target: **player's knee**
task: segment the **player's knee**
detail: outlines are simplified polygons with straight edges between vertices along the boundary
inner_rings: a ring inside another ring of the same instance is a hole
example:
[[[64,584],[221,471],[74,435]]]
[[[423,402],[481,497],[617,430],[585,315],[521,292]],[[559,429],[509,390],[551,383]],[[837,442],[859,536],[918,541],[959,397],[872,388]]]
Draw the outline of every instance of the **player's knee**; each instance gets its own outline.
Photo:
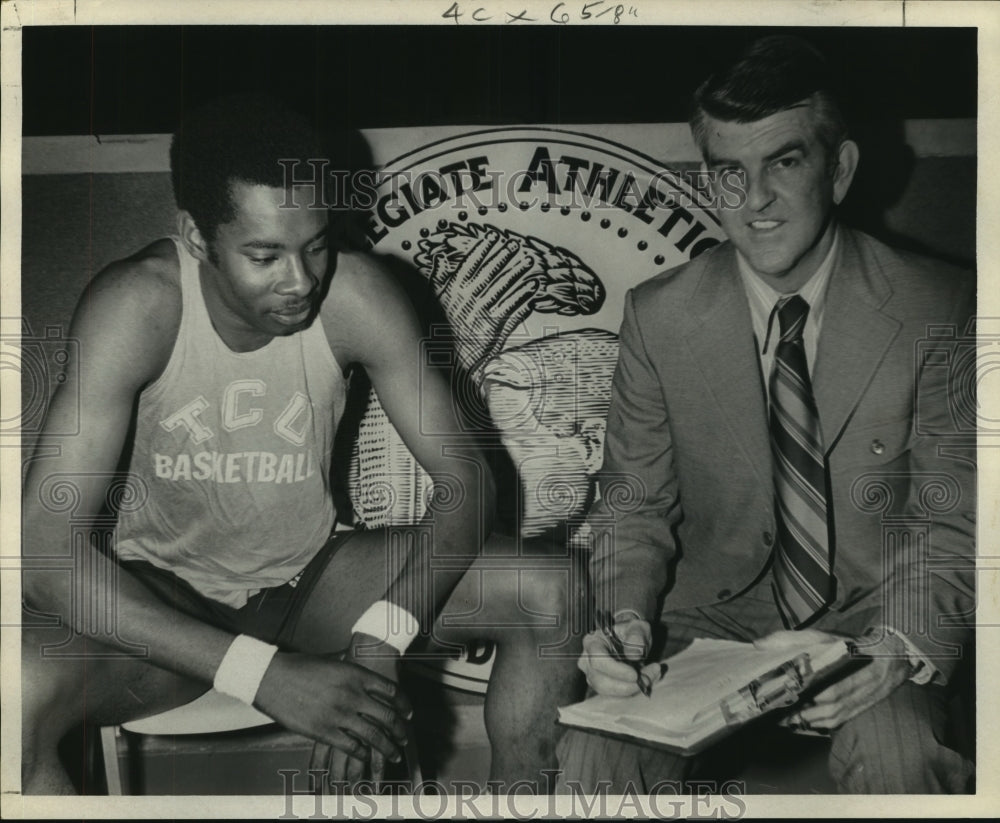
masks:
[[[523,625],[531,634],[542,637],[558,636],[567,637],[571,634],[572,616],[583,604],[582,596],[577,592],[573,575],[567,568],[553,568],[520,575],[518,590],[518,605],[524,614]]]

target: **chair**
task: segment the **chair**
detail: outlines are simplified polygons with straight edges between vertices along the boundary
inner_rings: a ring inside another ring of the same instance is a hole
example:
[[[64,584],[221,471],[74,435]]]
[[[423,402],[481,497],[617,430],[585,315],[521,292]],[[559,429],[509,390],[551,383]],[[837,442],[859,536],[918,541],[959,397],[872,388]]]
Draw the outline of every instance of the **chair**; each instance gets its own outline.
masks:
[[[150,717],[116,726],[101,727],[100,738],[108,794],[121,795],[129,792],[129,774],[123,774],[120,762],[123,755],[128,761],[136,755],[135,737],[144,736],[178,736],[216,734],[277,725],[270,717],[248,705],[213,690],[186,704]],[[429,688],[464,693],[472,702],[462,708],[467,712],[482,712],[481,701],[486,691],[495,658],[495,646],[488,642],[469,644],[455,659],[410,661],[406,666],[406,675],[419,678]],[[407,773],[412,786],[419,787],[423,780],[422,771],[415,734],[409,734],[410,742],[405,752]]]
[[[108,795],[124,795],[129,784],[128,776],[122,773],[120,758],[123,752],[127,759],[133,755],[131,736],[176,736],[216,734],[277,725],[270,717],[254,708],[212,689],[200,697],[184,705],[150,717],[116,726],[101,727],[100,738]],[[406,771],[413,787],[419,787],[422,781],[419,759],[413,735],[409,735],[410,741],[405,750]]]
[[[130,733],[144,735],[186,735],[208,733],[218,733],[258,727],[275,723],[271,718],[252,707],[212,689],[192,702],[150,717],[116,726],[101,727],[100,735],[108,793],[112,795],[123,795],[126,786],[120,765],[119,757],[123,750],[128,754],[129,745],[126,735]]]

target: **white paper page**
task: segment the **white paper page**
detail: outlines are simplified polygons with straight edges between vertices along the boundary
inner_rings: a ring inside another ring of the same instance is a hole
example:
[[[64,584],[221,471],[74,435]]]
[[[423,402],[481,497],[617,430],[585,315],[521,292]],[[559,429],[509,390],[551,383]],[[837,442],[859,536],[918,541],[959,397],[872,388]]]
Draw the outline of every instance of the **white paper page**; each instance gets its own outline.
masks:
[[[697,639],[685,650],[667,660],[668,669],[663,678],[655,684],[650,698],[640,694],[627,698],[596,696],[575,705],[559,710],[563,721],[585,723],[609,730],[628,728],[636,731],[686,733],[704,725],[711,718],[695,723],[698,713],[711,708],[752,680],[792,659],[801,652],[811,652],[815,668],[820,668],[839,657],[843,650],[843,643],[826,643],[819,647],[814,643],[804,643],[799,647],[760,651],[751,644],[725,640]],[[721,713],[714,719],[721,720]]]

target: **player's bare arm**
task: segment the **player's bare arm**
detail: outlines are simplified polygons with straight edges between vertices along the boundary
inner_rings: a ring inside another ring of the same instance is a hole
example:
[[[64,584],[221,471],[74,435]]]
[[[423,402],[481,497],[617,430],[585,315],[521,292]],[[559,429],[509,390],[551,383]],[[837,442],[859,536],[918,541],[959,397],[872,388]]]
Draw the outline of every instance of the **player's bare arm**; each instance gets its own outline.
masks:
[[[478,554],[492,527],[495,491],[492,476],[478,449],[465,438],[450,436],[460,432],[452,395],[444,376],[422,364],[421,330],[412,305],[392,276],[375,257],[356,254],[340,254],[322,316],[334,353],[340,365],[357,364],[365,369],[390,420],[417,461],[440,485],[435,494],[458,495],[460,502],[444,517],[429,511],[422,523],[433,524],[433,556],[448,559],[447,568],[434,571],[436,603],[407,602],[408,592],[419,588],[405,585],[415,570],[410,563],[390,589],[387,598],[419,617],[424,628],[434,619],[450,592]]]
[[[167,362],[180,315],[180,301],[172,243],[155,243],[132,258],[113,264],[99,274],[81,297],[71,327],[71,334],[78,342],[79,359],[68,364],[68,382],[80,386],[79,435],[62,439],[58,457],[34,460],[27,476],[24,497],[24,554],[30,556],[65,554],[67,534],[65,515],[46,508],[44,482],[54,473],[71,476],[80,491],[79,516],[95,517],[102,507],[110,480],[119,467],[136,399],[142,388],[155,380]],[[134,641],[149,646],[152,661],[191,676],[209,680],[227,645],[226,634],[173,614],[122,572],[117,593],[119,614]],[[28,607],[73,620],[79,612],[71,608],[70,582],[65,574],[34,572],[24,575],[24,598]],[[83,566],[97,571],[93,578],[76,582],[77,592],[83,597],[105,598],[108,576],[104,567],[114,562],[91,548],[94,563]],[[74,413],[70,392],[55,392],[40,442],[45,443],[47,431],[57,431],[65,417]],[[73,625],[74,631],[85,631],[85,626]]]

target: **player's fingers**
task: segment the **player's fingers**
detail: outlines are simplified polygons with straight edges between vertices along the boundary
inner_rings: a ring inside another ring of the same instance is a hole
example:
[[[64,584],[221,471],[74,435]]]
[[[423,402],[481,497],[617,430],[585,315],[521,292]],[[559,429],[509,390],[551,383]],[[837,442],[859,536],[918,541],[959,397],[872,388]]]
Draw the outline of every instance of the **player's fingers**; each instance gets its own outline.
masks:
[[[395,762],[401,759],[401,745],[390,737],[380,724],[363,713],[359,713],[353,717],[347,719],[343,731],[355,738],[362,744],[363,751],[352,750],[350,754],[355,757],[367,761],[372,750],[378,751]],[[405,731],[400,738],[405,741]]]
[[[407,711],[405,715],[399,710],[407,706],[401,706],[395,701],[391,702],[375,697],[368,702],[358,707],[358,712],[379,725],[379,727],[394,739],[400,742],[404,741],[407,735],[407,721],[412,715],[412,711]]]
[[[324,742],[317,741],[313,746],[308,769],[309,773],[315,775],[314,791],[318,794],[327,794],[330,780],[331,760],[334,750],[332,746]]]
[[[369,761],[371,748],[360,733],[351,728],[342,727],[328,737],[333,747],[333,751],[330,758],[331,766],[331,774],[336,774],[337,779],[343,779],[345,774],[345,757],[358,759],[364,762]]]
[[[412,705],[407,696],[397,683],[388,678],[366,670],[368,678],[364,687],[369,697],[393,708],[402,718],[409,718],[412,714]]]
[[[370,776],[372,781],[378,786],[384,779],[386,758],[379,752],[373,750],[371,755],[370,764]]]
[[[334,747],[331,752],[329,760],[329,769],[327,777],[327,784],[329,792],[333,794],[341,794],[349,792],[347,774],[347,768],[348,756],[344,750],[338,747]]]
[[[359,782],[364,779],[367,766],[367,760],[362,760],[357,758],[349,757],[347,760],[346,779],[348,790],[352,792]]]

